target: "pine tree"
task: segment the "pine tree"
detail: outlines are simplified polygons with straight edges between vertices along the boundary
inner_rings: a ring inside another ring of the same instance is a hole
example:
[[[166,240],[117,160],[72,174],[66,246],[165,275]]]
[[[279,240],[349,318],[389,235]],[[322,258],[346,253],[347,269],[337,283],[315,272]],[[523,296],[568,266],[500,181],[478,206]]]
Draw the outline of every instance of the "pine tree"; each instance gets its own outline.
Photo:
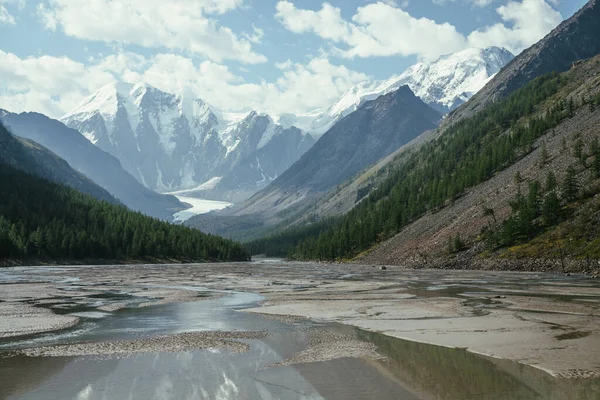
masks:
[[[579,183],[577,178],[577,174],[575,170],[572,166],[568,166],[562,186],[562,199],[569,203],[577,200],[579,196]]]
[[[546,146],[545,142],[544,142],[541,149],[539,163],[541,169],[547,162],[549,158],[549,155]]]
[[[581,164],[582,164],[585,169],[586,166],[586,161],[587,157],[583,150],[584,150],[584,145],[582,140],[578,139],[574,144],[573,149],[573,156],[578,159]]]
[[[548,192],[553,191],[557,186],[557,182],[556,177],[553,171],[549,171],[547,174],[545,184],[545,191]]]
[[[561,210],[560,201],[555,191],[550,191],[545,197],[543,202],[541,214],[543,222],[547,226],[552,226],[559,222],[561,217]]]
[[[459,233],[457,233],[454,238],[453,243],[453,248],[454,252],[459,252],[463,250],[465,245]]]
[[[600,153],[599,153],[595,155],[592,167],[595,173],[596,178],[600,178]]]

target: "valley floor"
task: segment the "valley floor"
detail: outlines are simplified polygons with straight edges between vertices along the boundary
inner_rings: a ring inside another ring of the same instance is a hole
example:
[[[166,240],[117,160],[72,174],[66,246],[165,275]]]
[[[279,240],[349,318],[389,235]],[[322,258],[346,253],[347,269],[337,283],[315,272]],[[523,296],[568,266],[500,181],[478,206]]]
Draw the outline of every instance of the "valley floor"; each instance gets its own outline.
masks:
[[[98,307],[97,312],[109,313],[136,303],[141,305],[200,300],[206,298],[198,289],[252,292],[264,296],[261,306],[246,311],[291,320],[297,317],[345,324],[413,341],[467,349],[472,352],[517,361],[565,378],[600,378],[600,282],[590,277],[508,272],[417,270],[395,267],[384,270],[371,266],[339,264],[294,263],[266,259],[249,263],[178,265],[88,266],[72,267],[22,267],[0,270],[0,282],[4,282],[0,296],[0,338],[64,329],[77,323],[78,316],[53,313],[41,307],[65,301],[65,295],[85,309],[97,306],[99,293],[125,293],[122,300]],[[66,294],[64,276],[73,279]]]

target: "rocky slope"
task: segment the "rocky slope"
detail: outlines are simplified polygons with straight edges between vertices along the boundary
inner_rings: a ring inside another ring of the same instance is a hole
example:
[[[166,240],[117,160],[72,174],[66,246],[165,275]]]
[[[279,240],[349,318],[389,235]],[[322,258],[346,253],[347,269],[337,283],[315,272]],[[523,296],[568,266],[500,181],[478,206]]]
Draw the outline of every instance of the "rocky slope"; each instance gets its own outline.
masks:
[[[364,104],[356,111],[344,118],[331,129],[297,162],[265,189],[258,193],[232,212],[238,215],[258,213],[273,213],[288,208],[333,188],[382,158],[390,154],[425,131],[434,128],[441,118],[441,114],[429,107],[413,94],[406,85],[396,91]]]
[[[71,168],[68,163],[44,147],[32,141],[15,137],[8,131],[4,125],[0,123],[0,163],[5,164],[10,166],[51,181],[69,186],[83,193],[88,194],[100,200],[107,201],[114,204],[120,203],[105,190],[97,185],[85,176]],[[10,196],[9,192],[2,195]]]
[[[309,124],[298,121],[299,126],[316,135],[322,135],[338,121],[355,110],[366,102],[396,90],[402,86],[408,85],[414,93],[426,103],[443,114],[445,114],[461,105],[488,83],[491,78],[513,59],[514,55],[505,49],[497,47],[467,49],[459,52],[439,57],[433,60],[422,61],[410,67],[401,74],[382,81],[366,81],[350,89],[343,95],[325,112],[318,116]]]
[[[217,112],[201,99],[190,99],[161,91],[147,84],[130,85],[122,84],[111,84],[102,88],[61,119],[68,126],[78,130],[95,145],[118,158],[126,169],[144,185],[154,190],[165,192],[188,190],[204,192],[205,197],[231,200],[254,193],[279,175],[303,154],[313,143],[312,137],[295,129],[283,127],[274,123],[270,117],[252,112],[248,114],[232,114]],[[240,175],[239,170],[252,172]]]
[[[69,163],[73,168],[82,173],[109,192],[132,210],[139,211],[148,215],[167,220],[172,220],[173,213],[186,207],[174,196],[158,194],[145,187],[124,170],[118,160],[106,152],[95,146],[74,129],[70,129],[60,122],[36,113],[27,113],[15,114],[0,110],[0,120],[9,127],[14,134],[23,138],[29,139],[46,147]]]
[[[535,78],[551,71],[562,72],[569,70],[574,62],[592,57],[600,52],[600,31],[599,27],[600,15],[600,0],[590,0],[580,11],[562,23],[539,42],[524,51],[516,57],[504,68],[468,102],[452,113],[445,121],[445,126],[462,118],[467,117],[482,109],[488,104],[503,98]]]
[[[578,179],[583,188],[590,190],[598,185],[588,162],[586,168],[581,168],[581,162],[575,155],[574,147],[580,141],[585,145],[584,154],[589,152],[589,143],[599,138],[600,108],[583,105],[575,108],[572,118],[566,119],[556,127],[547,131],[534,145],[535,150],[522,159],[499,173],[489,180],[474,187],[454,202],[436,212],[425,215],[404,228],[400,233],[359,258],[360,263],[391,264],[424,267],[473,268],[560,271],[563,267],[568,270],[585,271],[589,269],[589,261],[573,259],[561,262],[556,245],[542,249],[531,247],[529,253],[520,252],[518,258],[509,255],[517,249],[510,249],[499,256],[485,257],[480,256],[485,248],[480,239],[480,233],[491,225],[499,224],[508,217],[511,210],[510,203],[520,190],[526,190],[528,183],[534,180],[545,182],[548,172],[552,171],[560,183],[563,179],[568,166],[577,166]],[[575,82],[549,101],[572,99],[576,101],[600,94],[600,55],[592,59],[580,63],[566,74]],[[467,250],[455,256],[448,257],[448,239],[460,235]],[[577,205],[582,208],[599,200],[597,196],[589,200],[583,200]],[[566,247],[577,240],[566,238],[562,246]],[[494,218],[484,212],[484,208],[494,210]],[[537,115],[544,115],[547,107],[540,107]],[[574,234],[575,228],[571,226],[569,234]],[[584,217],[589,220],[595,211]],[[518,173],[521,183],[514,180]]]

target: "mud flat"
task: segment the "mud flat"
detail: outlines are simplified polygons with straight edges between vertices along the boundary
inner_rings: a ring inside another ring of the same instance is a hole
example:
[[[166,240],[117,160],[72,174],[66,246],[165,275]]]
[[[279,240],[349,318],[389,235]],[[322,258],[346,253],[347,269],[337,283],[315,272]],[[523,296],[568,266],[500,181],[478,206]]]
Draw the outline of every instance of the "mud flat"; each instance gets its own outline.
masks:
[[[406,340],[468,350],[473,353],[511,360],[538,368],[558,377],[573,378],[600,378],[600,286],[597,281],[586,277],[565,277],[556,275],[467,272],[414,271],[397,268],[374,272],[374,268],[357,266],[357,274],[346,278],[346,283],[329,279],[312,288],[301,291],[288,290],[268,293],[261,307],[245,311],[308,318],[318,321],[340,323]],[[366,283],[362,290],[356,288],[356,281]]]
[[[452,357],[451,365],[484,363],[491,371],[503,370],[503,384],[509,385],[514,376],[525,377],[532,382],[546,382],[544,388],[557,387],[556,378],[574,382],[564,384],[563,396],[541,398],[567,398],[572,385],[590,382],[594,389],[588,392],[599,396],[600,358],[600,282],[590,277],[511,272],[415,270],[396,267],[381,270],[372,266],[300,263],[266,260],[261,262],[233,264],[105,266],[99,267],[23,268],[0,271],[0,310],[2,317],[1,332],[15,336],[55,330],[57,335],[73,324],[96,312],[112,315],[124,311],[143,314],[148,305],[192,304],[199,301],[210,301],[225,293],[258,293],[254,306],[236,314],[264,315],[275,324],[291,324],[307,345],[286,350],[284,357],[268,365],[303,370],[309,363],[325,377],[330,372],[316,366],[332,363],[345,371],[352,371],[352,360],[369,360],[374,369],[388,373],[395,369],[409,381],[418,375],[406,370],[408,364],[419,370],[419,353],[431,354],[432,365]],[[83,355],[172,352],[218,347],[246,350],[245,340],[226,337],[239,328],[225,324],[218,337],[164,335],[157,330],[158,339],[127,339],[115,344],[94,336],[91,344],[56,343],[30,346],[31,355]],[[360,329],[359,333],[337,336],[339,332],[303,330],[305,317],[320,324],[338,323]],[[179,307],[177,311],[184,320],[194,319],[200,324],[203,317]],[[13,322],[27,312],[39,319],[32,318],[26,327]],[[390,354],[398,354],[398,362],[392,367]],[[271,332],[261,340],[273,341]],[[257,327],[249,320],[250,332]],[[535,398],[524,392],[522,398]],[[202,326],[194,326],[192,330],[203,330]],[[442,380],[443,367],[437,379]],[[235,302],[226,305],[235,309]],[[541,387],[536,393],[546,393]]]
[[[18,303],[0,303],[0,338],[6,338],[65,329],[72,327],[79,322],[79,318],[74,316],[63,316],[57,315],[49,310],[26,305]]]

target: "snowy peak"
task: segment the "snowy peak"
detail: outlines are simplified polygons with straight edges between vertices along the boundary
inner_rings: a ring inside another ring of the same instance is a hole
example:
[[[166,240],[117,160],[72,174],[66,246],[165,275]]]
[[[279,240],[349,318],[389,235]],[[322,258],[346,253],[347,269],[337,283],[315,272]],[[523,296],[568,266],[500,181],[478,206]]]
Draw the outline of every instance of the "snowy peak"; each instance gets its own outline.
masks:
[[[97,92],[86,98],[68,114],[61,118],[61,121],[79,116],[90,116],[96,113],[107,116],[113,116],[117,113],[119,105],[123,102],[124,98],[123,93],[127,93],[131,90],[132,86],[128,84],[118,83],[111,83],[100,88]]]
[[[112,83],[101,88],[62,118],[62,122],[72,128],[79,130],[89,141],[118,158],[126,170],[136,177],[143,185],[156,190],[168,192],[198,187],[216,177],[222,177],[233,187],[239,186],[235,178],[227,177],[233,170],[247,168],[257,160],[255,153],[266,147],[281,133],[284,137],[277,139],[278,145],[268,148],[295,149],[287,151],[288,159],[270,158],[261,152],[261,162],[265,163],[263,169],[267,177],[275,176],[282,171],[282,166],[295,161],[307,150],[304,146],[299,147],[296,135],[286,134],[284,128],[274,122],[270,116],[253,111],[249,113],[224,113],[213,109],[205,100],[189,98],[165,92],[145,83],[135,84]],[[246,182],[247,186],[256,187],[256,182]],[[311,143],[310,137],[302,143]],[[264,178],[260,175],[258,181],[263,182]]]
[[[460,52],[442,56],[436,59],[420,62],[410,67],[400,75],[381,81],[365,81],[348,90],[326,111],[313,120],[311,124],[304,129],[316,135],[322,135],[339,120],[357,109],[366,102],[396,90],[402,86],[408,85],[413,92],[426,103],[444,114],[454,109],[466,101],[479,90],[514,57],[508,50],[496,47],[466,49]]]
[[[508,50],[496,46],[482,49],[473,48],[449,55],[442,56],[435,60],[420,62],[409,68],[395,79],[396,82],[409,85],[418,97],[440,111],[445,112],[451,111],[466,101],[479,90],[514,57]]]

